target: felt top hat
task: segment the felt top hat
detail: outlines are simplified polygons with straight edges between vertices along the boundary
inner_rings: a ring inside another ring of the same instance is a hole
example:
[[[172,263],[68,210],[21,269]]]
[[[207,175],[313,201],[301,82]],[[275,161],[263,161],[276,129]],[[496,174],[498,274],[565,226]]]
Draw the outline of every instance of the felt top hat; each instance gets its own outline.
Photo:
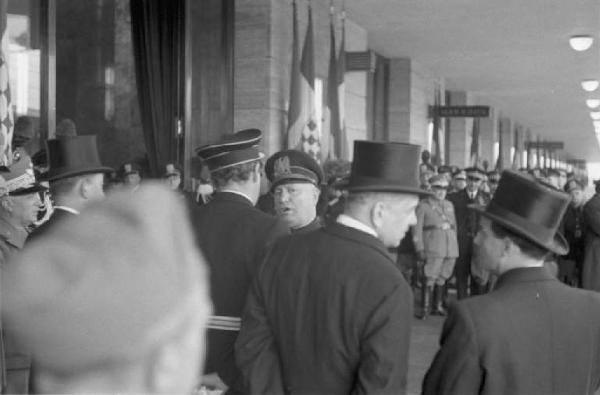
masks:
[[[543,248],[562,256],[569,251],[568,243],[558,231],[562,218],[571,200],[569,195],[540,183],[530,176],[506,169],[502,174],[499,183],[498,188],[488,206],[472,205],[468,207],[502,226]]]
[[[354,141],[354,159],[352,163],[351,172],[347,188],[350,192],[393,192],[423,195],[431,195],[431,193],[420,188],[418,179],[419,169],[420,146],[403,143],[367,141]]]
[[[311,183],[318,186],[323,182],[324,175],[321,167],[316,160],[306,153],[296,150],[289,150],[278,151],[266,161],[265,168],[265,173],[267,177],[272,184],[271,187],[274,188],[278,185],[286,183]]]
[[[52,181],[86,174],[101,173],[108,173],[114,170],[101,164],[96,144],[96,135],[83,135],[75,137],[46,140],[49,170],[41,175],[41,180]]]
[[[263,156],[260,152],[258,146],[262,136],[262,132],[257,129],[246,129],[236,133],[225,136],[220,142],[203,146],[196,149],[196,154],[204,160],[211,172],[242,164],[247,163],[261,159]]]

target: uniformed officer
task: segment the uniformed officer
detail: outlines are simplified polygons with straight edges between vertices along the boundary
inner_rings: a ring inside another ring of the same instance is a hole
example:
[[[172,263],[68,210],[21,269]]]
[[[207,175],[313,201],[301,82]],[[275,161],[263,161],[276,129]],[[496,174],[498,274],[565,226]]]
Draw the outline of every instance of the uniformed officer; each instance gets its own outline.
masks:
[[[104,199],[104,175],[114,170],[101,164],[96,144],[96,135],[86,135],[68,138],[47,140],[48,170],[40,176],[40,180],[49,182],[51,195],[54,202],[53,213],[48,221],[32,231],[28,240],[33,240],[47,233],[58,222],[67,217],[79,214],[88,204]]]
[[[15,154],[12,164],[0,172],[0,265],[5,266],[9,258],[23,248],[28,234],[28,229],[37,219],[38,212],[42,204],[38,193],[47,189],[36,182],[31,160],[24,150],[19,149]],[[17,347],[11,336],[4,336],[0,330],[1,345],[0,343],[0,382],[3,393],[14,393],[25,394],[29,392],[28,383],[30,360],[22,348]],[[6,293],[3,288],[3,298]]]
[[[562,281],[574,286],[580,286],[581,282],[581,276],[585,247],[585,236],[586,226],[584,220],[583,210],[585,202],[585,197],[582,185],[576,179],[571,179],[566,184],[564,189],[571,197],[571,202],[564,217],[562,227],[565,237],[569,245],[569,252],[566,256],[559,258],[559,277]]]
[[[241,374],[235,364],[234,343],[240,329],[242,312],[251,280],[267,249],[278,237],[289,233],[289,227],[283,222],[274,217],[262,212],[254,207],[260,192],[262,167],[261,154],[258,147],[262,134],[259,129],[247,129],[224,137],[221,141],[198,148],[196,152],[209,168],[217,192],[207,204],[194,207],[191,216],[198,243],[209,262],[211,273],[211,294],[214,305],[214,314],[209,321],[207,335],[208,346],[206,364],[202,381],[204,385],[233,394],[242,392]]]
[[[455,266],[455,275],[456,279],[457,295],[459,299],[469,296],[469,290],[471,294],[478,294],[482,292],[482,288],[474,277],[471,276],[471,267],[473,244],[473,239],[477,230],[478,214],[467,209],[468,205],[473,204],[486,205],[489,201],[489,195],[480,191],[480,187],[486,176],[483,169],[476,167],[470,167],[465,170],[467,177],[467,185],[465,189],[448,195],[448,199],[454,206],[457,223],[457,233],[459,252],[459,256],[456,261]]]
[[[419,317],[425,320],[429,314],[431,295],[433,290],[433,302],[432,315],[445,315],[442,298],[444,284],[452,276],[458,251],[456,231],[456,222],[453,205],[445,199],[448,186],[447,178],[441,175],[435,175],[429,181],[434,195],[421,200],[416,210],[417,223],[412,230],[414,244],[420,261],[424,262],[422,284],[422,312]]]
[[[398,245],[409,226],[416,224],[415,211],[419,194],[424,194],[418,183],[418,162],[420,147],[409,144],[355,141],[351,174],[347,187],[349,194],[344,213],[335,222],[315,231],[285,237],[276,242],[257,274],[250,292],[239,338],[236,343],[236,357],[245,379],[247,393],[349,394],[360,393],[401,394],[405,391],[412,312],[412,292],[386,249]]]
[[[480,225],[475,239],[477,262],[499,277],[495,289],[488,294],[462,300],[452,305],[441,335],[440,348],[425,377],[422,391],[424,395],[516,394],[531,395],[562,394],[594,394],[600,389],[600,294],[573,288],[560,283],[544,266],[544,258],[550,252],[562,255],[568,251],[568,246],[558,229],[570,199],[567,194],[536,182],[532,177],[511,171],[504,171],[495,195],[487,207],[472,206],[481,216]]]
[[[32,355],[35,365],[35,393],[190,393],[196,384],[204,347],[203,328],[210,312],[206,264],[194,242],[183,203],[162,185],[142,186],[134,198],[129,192],[117,192],[105,201],[91,205],[79,216],[72,216],[56,224],[55,231],[27,246],[22,253],[4,267],[1,280],[3,322],[18,344]]]
[[[500,180],[500,174],[501,173],[496,170],[492,170],[487,173],[487,181],[489,192],[490,198],[492,198],[494,194],[497,189],[499,180]]]
[[[460,191],[466,188],[467,179],[466,175],[466,171],[462,170],[459,169],[453,173],[453,181],[451,190],[448,191],[448,193],[451,193]]]
[[[123,181],[123,185],[133,191],[134,191],[138,188],[141,181],[141,177],[139,169],[137,165],[131,163],[127,163],[123,165],[122,172],[121,176]]]
[[[165,180],[165,182],[171,190],[178,190],[181,183],[181,172],[177,169],[175,165],[170,163],[165,166],[165,173],[163,177]]]
[[[321,220],[317,215],[317,205],[321,191],[320,186],[323,180],[323,173],[319,164],[308,154],[295,150],[285,150],[276,153],[267,160],[265,167],[265,172],[270,182],[271,189],[274,199],[274,208],[277,216],[287,223],[292,233],[312,231],[321,227]]]

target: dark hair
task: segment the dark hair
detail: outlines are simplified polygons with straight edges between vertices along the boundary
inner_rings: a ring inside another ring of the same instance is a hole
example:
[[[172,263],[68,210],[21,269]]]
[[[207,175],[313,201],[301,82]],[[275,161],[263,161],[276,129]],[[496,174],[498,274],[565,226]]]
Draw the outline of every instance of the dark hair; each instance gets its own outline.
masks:
[[[219,188],[225,187],[228,183],[233,182],[244,182],[249,180],[251,175],[254,170],[257,163],[262,163],[259,161],[253,161],[251,162],[245,163],[217,170],[211,173],[211,177],[216,187]]]
[[[534,259],[544,259],[550,252],[542,247],[535,244],[521,236],[501,225],[493,221],[491,223],[491,229],[493,233],[496,237],[501,238],[507,237],[515,244],[519,247],[522,253]]]

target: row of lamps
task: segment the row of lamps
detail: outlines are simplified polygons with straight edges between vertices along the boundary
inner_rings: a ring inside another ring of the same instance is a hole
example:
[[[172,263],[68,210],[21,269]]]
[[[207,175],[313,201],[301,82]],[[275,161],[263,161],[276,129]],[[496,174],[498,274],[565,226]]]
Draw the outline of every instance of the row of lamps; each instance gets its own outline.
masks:
[[[600,144],[600,99],[594,98],[587,98],[586,103],[587,107],[591,110],[590,115],[592,119],[597,139]],[[589,35],[576,35],[570,37],[569,42],[572,49],[576,51],[586,51],[594,44],[594,38]],[[583,90],[590,93],[596,91],[600,86],[600,81],[593,79],[589,79],[581,81],[581,86]]]

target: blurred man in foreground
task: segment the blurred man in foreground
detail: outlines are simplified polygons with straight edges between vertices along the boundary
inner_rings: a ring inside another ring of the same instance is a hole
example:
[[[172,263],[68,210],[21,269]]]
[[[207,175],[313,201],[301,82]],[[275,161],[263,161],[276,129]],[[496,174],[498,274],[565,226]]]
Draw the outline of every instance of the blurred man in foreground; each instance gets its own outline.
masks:
[[[189,393],[196,385],[204,348],[203,327],[210,312],[205,262],[194,244],[189,224],[181,202],[162,186],[141,187],[134,199],[129,193],[119,192],[104,202],[91,206],[81,216],[68,218],[56,226],[56,231],[31,243],[26,250],[5,268],[2,279],[3,322],[16,341],[32,355],[36,367],[35,381],[36,393]]]

